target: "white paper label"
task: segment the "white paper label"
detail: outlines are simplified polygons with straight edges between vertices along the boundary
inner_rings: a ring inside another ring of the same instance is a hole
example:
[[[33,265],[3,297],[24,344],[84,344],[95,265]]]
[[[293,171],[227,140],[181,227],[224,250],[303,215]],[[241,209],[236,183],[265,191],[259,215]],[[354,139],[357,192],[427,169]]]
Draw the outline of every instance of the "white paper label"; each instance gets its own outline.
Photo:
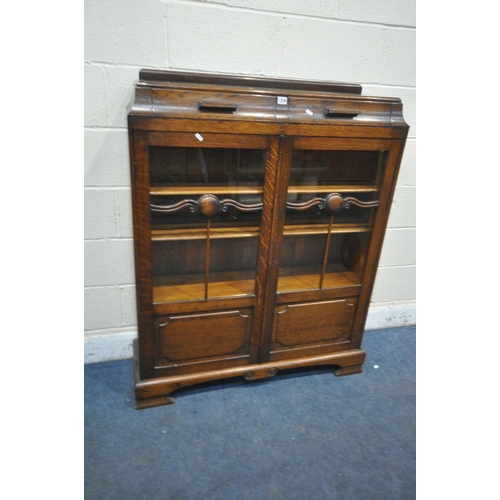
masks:
[[[313,114],[314,113],[310,110],[308,109],[307,108],[305,112],[309,115],[312,116]]]
[[[279,96],[277,98],[277,103],[281,105],[287,105],[288,101],[288,99],[287,97]]]
[[[203,137],[198,133],[196,133],[195,136],[199,141],[203,141]]]

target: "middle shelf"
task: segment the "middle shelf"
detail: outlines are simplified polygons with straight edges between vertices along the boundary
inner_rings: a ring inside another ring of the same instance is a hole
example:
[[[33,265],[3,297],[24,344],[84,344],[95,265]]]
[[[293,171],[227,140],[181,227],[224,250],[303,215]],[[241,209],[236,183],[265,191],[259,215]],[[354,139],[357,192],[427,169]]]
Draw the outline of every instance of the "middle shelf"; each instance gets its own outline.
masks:
[[[151,232],[151,241],[199,240],[206,239],[207,232],[205,227],[195,227],[197,228],[153,229]],[[210,239],[243,238],[256,237],[259,235],[259,226],[230,226],[228,227],[210,227]],[[283,232],[284,236],[327,234],[328,230],[328,224],[305,224],[303,225],[286,225]],[[335,224],[332,226],[331,233],[349,233],[370,232],[370,225],[367,223],[351,223],[347,224]]]

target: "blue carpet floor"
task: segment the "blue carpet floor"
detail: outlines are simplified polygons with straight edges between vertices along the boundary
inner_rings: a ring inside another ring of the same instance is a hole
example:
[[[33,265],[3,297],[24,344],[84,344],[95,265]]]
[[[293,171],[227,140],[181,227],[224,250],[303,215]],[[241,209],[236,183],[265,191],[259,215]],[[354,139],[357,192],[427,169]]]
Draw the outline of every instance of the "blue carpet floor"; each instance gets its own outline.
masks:
[[[367,355],[363,373],[336,378],[329,367],[283,372],[272,379],[253,382],[235,379],[196,386],[178,392],[172,405],[137,411],[134,405],[132,360],[85,365],[85,498],[108,500],[250,500],[273,499],[296,500],[402,500],[415,499],[415,326],[365,332],[363,345]]]

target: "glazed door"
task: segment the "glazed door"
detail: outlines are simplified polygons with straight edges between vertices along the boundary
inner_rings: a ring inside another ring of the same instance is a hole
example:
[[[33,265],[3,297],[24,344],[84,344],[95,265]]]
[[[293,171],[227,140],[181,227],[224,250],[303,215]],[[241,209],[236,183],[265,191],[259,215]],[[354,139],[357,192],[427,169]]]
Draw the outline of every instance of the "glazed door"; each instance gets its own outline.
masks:
[[[264,136],[232,136],[228,134],[148,132],[137,150],[139,174],[137,200],[143,200],[143,209],[134,210],[140,214],[147,211],[148,223],[137,226],[139,231],[148,228],[140,240],[150,249],[142,254],[151,255],[150,261],[135,261],[138,268],[137,279],[145,292],[138,297],[143,306],[142,321],[146,324],[142,350],[149,353],[149,359],[143,362],[156,376],[229,367],[255,362],[257,355],[258,319],[262,316],[256,311],[266,271],[268,243],[261,245],[262,234],[269,225],[262,224],[263,217],[272,207],[272,189],[268,189],[268,200],[264,194],[269,172],[271,178],[277,174],[274,157],[268,154],[270,144],[278,141]],[[154,310],[146,311],[151,302]]]
[[[376,140],[305,138],[298,137],[284,142],[284,148],[289,150],[281,167],[282,194],[284,209],[280,226],[280,248],[275,248],[275,258],[279,267],[276,277],[276,292],[273,311],[269,311],[266,332],[268,339],[261,354],[262,360],[277,360],[300,356],[314,355],[351,348],[351,334],[360,295],[366,283],[365,268],[370,247],[373,243],[375,222],[380,203],[380,192],[387,166],[391,140]]]
[[[263,207],[263,192],[266,171],[267,137],[219,137],[204,133],[200,142],[193,134],[187,134],[183,141],[179,133],[171,143],[162,133],[160,145],[150,146],[150,183],[153,297],[155,304],[246,297],[254,297],[257,259]]]

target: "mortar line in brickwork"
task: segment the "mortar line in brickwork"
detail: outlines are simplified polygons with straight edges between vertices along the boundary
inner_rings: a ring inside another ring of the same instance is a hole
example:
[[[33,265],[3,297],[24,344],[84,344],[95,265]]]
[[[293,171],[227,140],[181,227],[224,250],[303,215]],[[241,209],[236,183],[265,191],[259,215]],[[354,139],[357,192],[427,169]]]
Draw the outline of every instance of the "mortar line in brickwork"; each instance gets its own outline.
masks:
[[[285,25],[287,19],[284,15],[282,20],[281,27],[281,34],[280,53],[278,67],[278,75],[281,75],[282,62],[283,58],[284,41]]]
[[[414,85],[403,85],[399,84],[383,83],[374,82],[372,83],[364,83],[365,86],[371,86],[379,88],[383,88],[385,87],[394,90],[400,89],[401,90],[416,90],[416,86]]]
[[[130,326],[109,327],[101,328],[84,328],[84,339],[89,339],[90,337],[99,336],[102,332],[102,335],[113,334],[113,331],[115,335],[124,334],[137,334],[137,325]]]
[[[107,131],[123,131],[127,132],[127,128],[126,125],[123,127],[102,126],[97,125],[87,126],[89,125],[85,126],[84,125],[84,130],[91,130],[96,131],[94,130]]]
[[[177,0],[169,2],[169,5],[189,5],[196,6],[200,8],[207,8],[222,10],[236,11],[266,15],[277,16],[284,16],[310,20],[326,21],[330,21],[348,24],[368,26],[406,30],[416,31],[416,27],[404,25],[381,23],[375,23],[367,21],[361,21],[345,19],[340,19],[337,17],[323,17],[316,15],[312,15],[296,13],[254,9],[250,7],[244,7],[224,4],[220,3],[200,4],[200,2],[196,0]]]
[[[169,66],[170,53],[169,40],[169,32],[168,28],[169,14],[168,16],[169,8],[169,4],[165,5],[166,14],[164,18],[164,29],[165,57],[165,65],[167,69]]]
[[[120,221],[121,217],[118,196],[118,191],[113,189],[114,193],[114,203],[115,219],[114,217],[115,232],[118,238],[121,239],[120,226]]]
[[[385,42],[386,40],[387,30],[383,29],[383,35],[380,48],[379,50],[379,54],[376,66],[375,71],[374,81],[377,82],[378,80],[380,65],[381,62],[384,49]]]
[[[116,62],[104,61],[84,60],[84,64],[87,64],[93,67],[99,66],[112,67],[119,67],[129,69],[137,68],[138,69],[165,69],[165,67],[161,65],[152,65],[136,64]]]
[[[123,189],[127,189],[130,191],[131,187],[130,184],[114,185],[91,185],[89,184],[84,186],[84,190],[95,190],[100,189],[104,190]]]
[[[119,326],[127,326],[126,321],[126,308],[124,295],[125,293],[122,286],[119,290],[120,292],[120,308],[121,318],[122,324]]]
[[[84,238],[84,242],[113,242],[122,241],[120,242],[132,240],[133,242],[133,237],[131,236],[117,237],[107,237],[103,236],[105,237],[100,237]]]
[[[377,269],[379,270],[382,269],[386,270],[387,269],[409,268],[416,268],[416,264],[405,264],[401,265],[393,265],[389,266],[379,265]]]
[[[130,288],[135,288],[135,282],[130,282],[132,283],[123,283],[104,285],[84,285],[84,289],[98,289],[117,288],[127,287]]]
[[[110,119],[110,114],[111,116],[110,109],[111,109],[109,99],[109,90],[110,90],[109,86],[109,82],[107,69],[105,66],[104,68],[105,90],[106,111],[106,118],[109,123]]]
[[[90,185],[86,185],[85,187],[84,185],[84,190],[98,190],[96,189],[103,190],[117,190],[115,191],[127,189],[129,192],[132,186],[128,185],[113,185],[109,186],[105,185],[98,185],[94,186]]]

